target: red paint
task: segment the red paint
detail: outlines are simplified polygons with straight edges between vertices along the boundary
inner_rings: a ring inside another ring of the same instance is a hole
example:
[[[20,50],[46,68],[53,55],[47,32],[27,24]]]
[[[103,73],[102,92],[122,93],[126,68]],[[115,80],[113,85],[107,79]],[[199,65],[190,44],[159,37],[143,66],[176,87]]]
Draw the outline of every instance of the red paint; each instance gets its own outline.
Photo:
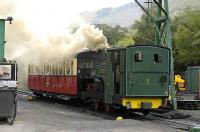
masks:
[[[41,88],[40,86],[41,90],[47,91],[46,90],[45,82],[46,80],[45,76],[41,76]]]
[[[28,85],[29,89],[37,91],[45,92],[49,93],[60,94],[71,95],[73,96],[77,94],[77,77],[75,76],[52,76],[48,75],[44,76],[34,75],[29,75],[28,78]]]
[[[47,92],[49,91],[51,85],[50,78],[49,76],[45,76],[45,80],[44,81],[45,84],[44,89],[45,87],[44,91]]]
[[[63,77],[58,77],[58,91],[57,92],[62,94],[62,93],[65,88],[65,77],[61,76]]]
[[[56,86],[57,84],[56,80],[56,76],[52,76],[51,79],[51,83],[50,92],[55,93]]]
[[[40,77],[35,77],[35,83],[36,81],[35,88],[37,88],[38,91],[40,91],[39,83],[41,83],[39,81]]]

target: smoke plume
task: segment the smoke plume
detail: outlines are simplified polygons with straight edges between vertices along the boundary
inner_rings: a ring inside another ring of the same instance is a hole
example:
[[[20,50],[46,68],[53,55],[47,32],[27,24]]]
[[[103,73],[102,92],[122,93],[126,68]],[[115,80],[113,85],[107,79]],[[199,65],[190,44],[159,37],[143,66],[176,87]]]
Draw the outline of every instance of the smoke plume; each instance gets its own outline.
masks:
[[[86,49],[96,50],[100,49],[104,49],[108,47],[107,38],[103,35],[102,31],[97,28],[93,25],[88,24],[84,24],[79,27],[75,33],[69,33],[69,32],[55,36],[47,36],[44,40],[36,39],[32,36],[26,32],[25,34],[20,35],[20,36],[24,36],[26,37],[21,37],[16,39],[17,45],[11,48],[13,50],[7,49],[10,53],[8,58],[14,59],[18,59],[25,60],[26,63],[43,63],[48,60],[64,58],[72,58],[76,56],[76,54]],[[19,36],[19,33],[17,33],[15,37]],[[15,28],[12,29],[15,30]]]
[[[102,31],[97,28],[93,25],[87,24],[80,25],[78,29],[73,33],[66,31],[59,34],[53,35],[48,35],[44,38],[37,38],[37,35],[33,34],[28,28],[24,20],[20,16],[20,14],[16,14],[15,9],[15,4],[10,3],[5,1],[6,2],[1,2],[0,9],[4,12],[0,12],[0,17],[1,15],[3,19],[7,17],[7,15],[12,15],[14,19],[13,23],[10,25],[6,24],[6,42],[7,40],[6,46],[5,55],[7,59],[17,60],[18,66],[18,79],[20,87],[26,87],[27,81],[27,70],[28,64],[40,64],[44,63],[49,60],[53,60],[65,58],[72,58],[76,56],[76,54],[86,49],[98,50],[99,49],[104,49],[108,47],[107,38],[103,35]]]

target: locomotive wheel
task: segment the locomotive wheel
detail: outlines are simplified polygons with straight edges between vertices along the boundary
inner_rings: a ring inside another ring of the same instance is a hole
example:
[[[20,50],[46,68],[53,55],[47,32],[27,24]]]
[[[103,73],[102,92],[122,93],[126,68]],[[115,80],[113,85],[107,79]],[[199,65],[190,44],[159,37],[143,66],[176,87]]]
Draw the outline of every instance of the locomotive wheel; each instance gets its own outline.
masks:
[[[96,99],[95,102],[95,107],[94,105],[95,108],[94,109],[95,111],[99,109],[99,103]]]
[[[142,111],[143,115],[147,116],[149,114],[150,110],[142,110],[141,113]]]
[[[110,106],[107,104],[105,104],[105,112],[110,112]]]
[[[95,111],[99,109],[99,103],[96,99],[94,102],[91,102],[90,107],[91,110]]]

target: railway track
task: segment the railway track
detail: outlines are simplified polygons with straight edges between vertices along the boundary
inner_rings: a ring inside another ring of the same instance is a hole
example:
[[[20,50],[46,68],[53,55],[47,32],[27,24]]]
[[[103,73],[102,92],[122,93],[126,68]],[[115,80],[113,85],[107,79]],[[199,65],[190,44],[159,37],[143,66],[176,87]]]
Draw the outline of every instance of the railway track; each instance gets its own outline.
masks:
[[[33,93],[29,91],[27,91],[17,90],[17,94],[20,95],[29,96],[33,96]]]
[[[148,115],[149,116],[144,116],[143,114],[135,112],[133,113],[129,113],[127,116],[127,113],[124,113],[117,111],[109,113],[102,111],[103,110],[97,111],[93,111],[89,108],[86,106],[74,103],[72,103],[69,101],[58,99],[40,98],[35,101],[42,101],[61,104],[63,105],[67,105],[67,107],[76,111],[84,113],[104,119],[113,120],[114,120],[119,116],[125,117],[125,119],[142,120],[154,122],[159,124],[163,124],[168,126],[174,128],[187,131],[191,128],[197,125],[200,125],[200,119],[189,116],[191,117],[186,117],[183,119],[173,119],[167,118],[161,114],[164,114],[161,112],[158,113],[160,114],[153,112]],[[26,95],[28,96],[33,94],[30,92],[18,91],[18,94],[23,95],[23,96]]]
[[[186,119],[196,122],[198,122],[200,126],[200,119],[199,118],[191,117]]]
[[[126,118],[136,120],[149,121],[155,123],[164,125],[177,129],[181,130],[188,131],[195,126],[200,125],[200,119],[198,118],[193,118],[193,117],[182,119],[168,119],[161,117],[155,115],[150,113],[148,116],[144,116],[143,114],[139,113],[132,113],[128,116],[120,113],[120,116],[122,116]],[[108,113],[96,111],[87,111],[87,114],[91,114],[92,115],[97,116],[104,119],[111,119],[114,120],[118,116],[117,113],[109,115],[108,114]],[[109,118],[107,117],[109,116]]]
[[[174,128],[188,131],[189,129],[197,125],[200,125],[200,119],[198,119],[198,121],[193,119],[192,117],[184,119],[168,119],[156,116],[155,114],[151,114],[146,117],[152,119],[153,122],[161,123],[162,124],[169,125],[169,126]]]

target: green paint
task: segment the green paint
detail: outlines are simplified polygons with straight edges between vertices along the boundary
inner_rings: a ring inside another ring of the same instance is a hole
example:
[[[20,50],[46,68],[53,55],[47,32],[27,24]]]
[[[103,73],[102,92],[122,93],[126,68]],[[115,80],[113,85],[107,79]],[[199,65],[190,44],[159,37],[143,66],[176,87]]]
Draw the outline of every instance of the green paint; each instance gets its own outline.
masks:
[[[106,53],[106,71],[104,79],[105,85],[105,102],[108,103],[113,103],[113,99],[117,97],[123,97],[125,96],[126,76],[125,78],[126,72],[126,66],[125,49],[121,48],[123,49],[108,50]],[[117,51],[119,54],[119,63],[117,64],[116,65],[115,54]],[[117,90],[116,82],[120,83],[118,85],[119,90],[118,88]]]
[[[120,81],[121,79],[120,86],[120,94],[122,97],[127,95],[125,95],[126,91],[126,50],[121,50],[120,55]]]
[[[4,45],[5,39],[4,41],[5,37],[5,20],[4,19],[0,19],[0,60],[1,62],[4,58]]]
[[[192,128],[190,128],[189,132],[200,132],[200,126],[196,126]]]
[[[187,86],[186,84],[187,91],[194,92],[198,92],[199,90],[199,86],[200,88],[199,84],[200,78],[199,79],[200,70],[200,66],[196,66],[194,67],[188,67],[186,72],[185,74],[186,78],[186,82]]]
[[[105,82],[105,102],[108,103],[112,103],[112,96],[114,93],[114,80],[113,80],[114,78],[112,70],[112,61],[113,63],[112,59],[111,52],[108,52],[106,56],[106,65],[107,63],[106,67],[106,71]]]
[[[131,47],[127,48],[127,65],[126,69],[127,73],[127,81],[126,96],[165,96],[163,97],[169,96],[165,93],[167,92],[168,94],[169,78],[169,61],[170,53],[168,49],[164,48],[163,48],[144,46],[140,47]],[[141,62],[136,62],[135,59],[135,55],[139,52],[141,53],[143,57]],[[156,55],[157,53],[160,57],[160,61],[159,63],[155,63],[154,58],[155,53]],[[160,82],[161,77],[162,77],[164,76],[166,77],[166,81],[164,82]]]
[[[156,46],[146,46],[134,46],[128,47],[124,49],[114,49],[106,51],[106,65],[103,70],[98,67],[98,75],[104,75],[103,79],[105,86],[104,93],[105,91],[105,103],[119,103],[122,98],[129,97],[147,97],[151,96],[155,97],[157,96],[167,98],[169,93],[170,77],[170,51],[168,48],[164,48]],[[139,52],[142,53],[143,58],[142,62],[135,62],[135,54]],[[155,54],[159,54],[159,63],[155,63]],[[119,63],[116,63],[116,53],[119,53]],[[119,91],[117,88],[116,82],[119,82]],[[162,77],[166,77],[163,82]],[[118,100],[119,102],[113,102]]]
[[[155,43],[156,45],[160,45],[161,41],[161,36],[160,38],[161,33],[160,35],[161,25],[162,24],[160,20],[161,18],[162,20],[162,13],[161,15],[162,11],[161,13],[161,8],[158,7],[157,10],[157,17],[154,17],[155,22],[154,20],[156,27],[157,30],[155,38]],[[162,4],[162,0],[160,0],[158,1],[161,6]],[[165,16],[164,19],[166,18]]]

